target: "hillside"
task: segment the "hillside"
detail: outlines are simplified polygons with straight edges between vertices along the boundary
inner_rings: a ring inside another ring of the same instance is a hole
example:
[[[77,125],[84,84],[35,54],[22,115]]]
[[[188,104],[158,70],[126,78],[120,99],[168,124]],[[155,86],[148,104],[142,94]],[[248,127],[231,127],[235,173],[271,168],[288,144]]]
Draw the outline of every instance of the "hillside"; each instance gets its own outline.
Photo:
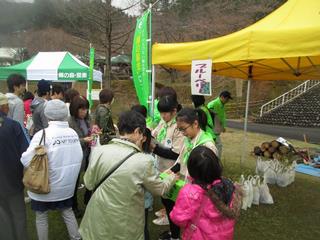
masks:
[[[91,4],[89,0],[72,0],[68,1],[60,0],[34,0],[32,4],[24,2],[17,2],[6,0],[0,0],[0,45],[14,47],[8,45],[23,45],[28,48],[31,43],[23,40],[30,35],[36,36],[42,32],[51,31],[51,36],[44,36],[43,43],[37,43],[38,51],[46,50],[48,46],[45,41],[50,37],[53,43],[57,37],[57,42],[59,42],[60,33],[56,36],[52,31],[63,32],[67,35],[72,35],[85,42],[89,40],[86,35],[90,34],[90,40],[101,44],[95,46],[99,51],[103,52],[106,47],[103,41],[97,41],[97,38],[101,38],[104,32],[102,28],[112,28],[113,45],[118,46],[122,42],[114,37],[120,33],[118,32],[131,33],[127,35],[128,39],[120,50],[130,53],[131,49],[132,33],[135,27],[135,18],[124,14],[121,10],[105,4],[95,5]],[[222,36],[241,29],[257,21],[267,15],[282,4],[286,0],[262,0],[258,1],[254,0],[178,0],[173,1],[161,0],[154,8],[152,19],[152,34],[153,42],[181,42],[202,40]],[[112,16],[108,19],[100,16],[108,10]],[[65,44],[73,43],[70,39],[66,39]],[[91,14],[90,18],[82,15],[86,13]],[[87,13],[81,8],[88,8]]]
[[[31,55],[41,51],[53,51],[66,50],[76,54],[84,54],[88,52],[89,42],[93,43],[98,54],[105,56],[108,52],[108,46],[111,45],[110,54],[115,55],[121,53],[131,54],[132,36],[135,26],[135,18],[126,15],[117,9],[104,7],[103,11],[110,10],[113,15],[109,23],[107,18],[101,19],[101,15],[98,11],[97,6],[91,6],[87,0],[78,1],[48,0],[35,0],[33,4],[27,3],[17,3],[0,0],[0,46],[15,47],[26,47]],[[181,0],[171,1],[161,0],[152,17],[152,34],[153,42],[177,42],[194,41],[217,37],[239,30],[261,19],[282,4],[284,0],[199,0]],[[253,82],[251,100],[254,102],[263,100],[267,101],[286,91],[287,89],[299,84],[298,82],[289,82],[285,81],[277,82],[262,81],[264,82]],[[229,89],[233,94],[238,97],[237,101],[241,102],[245,101],[246,81],[238,81],[238,90],[234,79],[213,76],[213,95],[215,96],[223,89]],[[190,73],[177,72],[157,67],[157,81],[167,85],[186,85],[187,90],[190,77]],[[87,4],[89,12],[83,12],[76,8],[72,11],[67,7],[76,2]],[[102,26],[107,27],[107,23],[111,25],[109,40],[104,37],[107,33],[105,29],[101,29]],[[94,12],[91,21],[83,16],[90,12]],[[188,99],[189,91],[182,91],[183,98]]]

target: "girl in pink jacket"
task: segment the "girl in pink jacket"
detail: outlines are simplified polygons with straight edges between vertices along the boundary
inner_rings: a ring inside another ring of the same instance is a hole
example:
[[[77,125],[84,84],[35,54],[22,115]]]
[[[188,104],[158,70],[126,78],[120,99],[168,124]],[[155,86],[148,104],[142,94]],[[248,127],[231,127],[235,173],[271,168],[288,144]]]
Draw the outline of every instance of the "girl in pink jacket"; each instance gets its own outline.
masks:
[[[236,186],[229,180],[221,177],[222,172],[222,168],[219,160],[212,150],[203,146],[198,146],[192,150],[187,165],[189,173],[192,178],[191,183],[184,186],[180,191],[174,207],[170,214],[170,217],[174,223],[182,228],[182,240],[229,240],[233,239],[235,220],[239,215],[241,204],[241,195],[240,188]]]

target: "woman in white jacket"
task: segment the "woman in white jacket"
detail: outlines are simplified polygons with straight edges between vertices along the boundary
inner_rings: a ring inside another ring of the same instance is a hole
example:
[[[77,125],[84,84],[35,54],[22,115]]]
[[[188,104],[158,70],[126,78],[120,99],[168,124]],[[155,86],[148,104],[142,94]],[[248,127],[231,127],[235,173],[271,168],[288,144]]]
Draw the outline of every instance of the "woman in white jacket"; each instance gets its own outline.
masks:
[[[31,199],[31,208],[36,212],[36,227],[39,240],[48,240],[48,210],[60,210],[65,223],[67,227],[70,239],[80,239],[77,222],[71,207],[72,205],[72,198],[82,159],[82,150],[77,133],[69,127],[67,120],[68,110],[64,102],[57,100],[51,100],[46,103],[44,114],[48,118],[49,126],[45,130],[45,146],[47,150],[48,158],[50,192],[47,194],[38,194],[28,191],[28,194]],[[35,153],[35,148],[39,143],[44,131],[39,131],[34,136],[27,151],[22,154],[21,161],[24,166],[27,167]]]

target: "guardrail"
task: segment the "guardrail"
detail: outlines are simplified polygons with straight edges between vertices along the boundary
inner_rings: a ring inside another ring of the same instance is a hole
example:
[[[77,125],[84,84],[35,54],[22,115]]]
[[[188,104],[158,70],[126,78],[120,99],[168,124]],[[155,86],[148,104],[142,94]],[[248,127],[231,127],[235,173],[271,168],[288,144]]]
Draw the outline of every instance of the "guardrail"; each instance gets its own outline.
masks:
[[[308,80],[294,88],[280,96],[268,102],[261,106],[260,115],[260,117],[264,114],[269,112],[289,102],[307,91],[317,85],[320,84],[320,80]]]

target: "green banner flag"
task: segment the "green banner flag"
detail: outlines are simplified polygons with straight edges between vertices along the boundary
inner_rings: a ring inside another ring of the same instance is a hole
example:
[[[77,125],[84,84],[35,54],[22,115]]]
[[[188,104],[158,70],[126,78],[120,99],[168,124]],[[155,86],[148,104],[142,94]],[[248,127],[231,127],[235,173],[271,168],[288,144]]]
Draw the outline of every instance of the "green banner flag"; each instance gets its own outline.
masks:
[[[150,14],[150,10],[147,10],[141,17],[137,19],[136,28],[134,36],[132,54],[132,68],[133,78],[134,84],[139,101],[141,105],[143,105],[149,109],[148,101],[150,94],[150,76],[149,71],[151,70],[149,65],[148,44],[148,18]]]
[[[90,48],[90,58],[89,71],[88,94],[88,100],[90,105],[90,109],[91,109],[93,105],[92,96],[92,87],[93,77],[94,61],[95,49],[91,47]]]

